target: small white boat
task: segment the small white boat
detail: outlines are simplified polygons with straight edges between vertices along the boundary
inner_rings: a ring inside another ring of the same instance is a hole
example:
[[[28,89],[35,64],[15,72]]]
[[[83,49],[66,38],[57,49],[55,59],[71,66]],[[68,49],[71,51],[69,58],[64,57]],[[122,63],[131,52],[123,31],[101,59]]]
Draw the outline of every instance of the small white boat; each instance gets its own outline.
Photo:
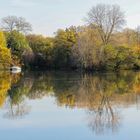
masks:
[[[11,72],[14,73],[20,73],[21,72],[21,68],[17,66],[14,66],[10,68]]]

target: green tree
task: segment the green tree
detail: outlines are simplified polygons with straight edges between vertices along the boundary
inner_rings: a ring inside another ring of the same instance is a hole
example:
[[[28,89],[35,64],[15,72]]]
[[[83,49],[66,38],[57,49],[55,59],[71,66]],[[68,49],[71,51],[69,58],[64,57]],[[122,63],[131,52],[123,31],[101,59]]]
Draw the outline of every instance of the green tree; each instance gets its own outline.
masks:
[[[32,52],[31,48],[30,48],[25,36],[23,34],[16,31],[15,31],[8,33],[9,32],[4,33],[6,34],[7,46],[7,47],[11,49],[13,60],[12,64],[13,63],[15,65],[19,65],[23,64],[24,60],[24,57],[30,53]]]
[[[71,62],[72,50],[72,46],[76,43],[77,35],[76,31],[72,26],[71,28],[64,30],[58,30],[55,37],[54,42],[53,54],[52,53],[53,57],[53,66],[56,68],[65,68],[63,69],[71,67]]]
[[[118,46],[114,47],[114,46],[109,45],[105,47],[105,54],[104,65],[106,69],[116,70],[123,69],[132,69],[137,67],[138,69],[139,65],[138,58],[138,54],[136,53],[134,47],[133,49],[129,47],[123,46]]]
[[[45,67],[50,66],[52,58],[51,55],[51,51],[53,47],[53,38],[47,37],[45,37],[41,35],[29,35],[26,37],[29,43],[30,48],[31,48],[34,54],[34,59],[33,66],[41,67]]]

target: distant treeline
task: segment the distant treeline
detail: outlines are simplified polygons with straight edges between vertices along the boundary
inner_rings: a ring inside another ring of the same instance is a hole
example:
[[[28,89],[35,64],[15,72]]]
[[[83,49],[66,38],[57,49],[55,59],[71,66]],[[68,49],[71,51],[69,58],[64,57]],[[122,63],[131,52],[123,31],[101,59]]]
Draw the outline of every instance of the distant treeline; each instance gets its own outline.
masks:
[[[31,34],[32,28],[31,24],[21,17],[11,16],[6,17],[1,20],[1,27],[2,31],[0,33],[0,69],[9,67],[11,65],[16,65],[21,66],[26,69],[76,69],[92,71],[97,70],[109,70],[132,69],[140,69],[140,27],[135,28],[137,29],[123,28],[126,22],[124,14],[118,5],[111,5],[99,4],[92,7],[92,8],[87,15],[86,20],[87,24],[79,27],[72,26],[64,30],[60,29],[56,32],[54,37],[46,37],[39,35]]]

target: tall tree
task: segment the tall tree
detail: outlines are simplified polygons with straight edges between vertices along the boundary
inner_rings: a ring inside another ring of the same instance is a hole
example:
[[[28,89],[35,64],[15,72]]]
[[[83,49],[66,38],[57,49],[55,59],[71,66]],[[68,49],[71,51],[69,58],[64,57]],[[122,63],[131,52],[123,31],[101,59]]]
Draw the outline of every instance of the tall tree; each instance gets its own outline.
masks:
[[[19,32],[26,33],[30,32],[31,30],[32,32],[32,27],[30,23],[26,21],[26,19],[22,17],[10,16],[6,16],[8,17],[4,17],[1,22],[3,22],[1,24],[3,25],[1,27],[4,31],[11,32],[15,30]]]
[[[81,67],[85,69],[96,69],[100,64],[100,54],[101,46],[102,42],[98,34],[98,32],[95,27],[94,31],[89,25],[88,27],[82,28],[82,32],[80,32],[78,36],[77,41],[73,47],[72,48],[72,55],[74,67]]]
[[[75,30],[72,26],[71,28],[67,28],[66,30],[61,30],[61,29],[57,31],[54,41],[54,46],[52,54],[53,56],[53,64],[55,68],[70,68],[71,66],[71,54],[72,56],[71,51],[72,47],[76,42],[77,35]]]
[[[97,27],[99,33],[101,38],[104,45],[107,45],[109,43],[110,39],[111,36],[115,29],[119,29],[120,28],[125,24],[124,13],[123,13],[118,5],[109,5],[103,4],[99,4],[95,6],[89,11],[87,19],[88,23]]]

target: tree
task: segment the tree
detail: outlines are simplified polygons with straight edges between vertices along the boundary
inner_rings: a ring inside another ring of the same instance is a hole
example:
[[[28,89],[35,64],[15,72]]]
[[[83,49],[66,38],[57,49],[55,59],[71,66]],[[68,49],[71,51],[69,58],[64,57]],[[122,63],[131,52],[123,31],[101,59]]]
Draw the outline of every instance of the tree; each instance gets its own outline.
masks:
[[[52,54],[53,56],[53,66],[56,68],[69,68],[71,67],[71,63],[72,47],[76,42],[77,34],[75,29],[73,28],[75,27],[70,27],[72,28],[68,28],[65,30],[58,30],[54,39],[54,46]]]
[[[7,48],[7,46],[4,34],[2,34],[4,33],[0,31],[0,69],[6,68],[10,67],[11,61],[11,54],[10,49]]]
[[[72,48],[73,61],[74,67],[80,67],[86,69],[96,69],[100,64],[100,57],[101,51],[100,53],[101,47],[101,42],[102,44],[100,37],[98,35],[96,28],[94,30],[89,26],[84,28],[83,28],[82,32],[80,32],[76,43]]]
[[[25,55],[30,53],[31,52],[32,52],[31,48],[30,48],[25,36],[23,34],[16,31],[12,31],[11,33],[5,33],[6,35],[7,47],[11,49],[11,51],[13,60],[12,64],[13,62],[13,65],[21,65],[23,62],[24,61],[23,56],[25,56]]]
[[[30,32],[31,30],[32,32],[32,27],[30,23],[26,21],[26,19],[22,17],[10,16],[6,16],[8,17],[4,17],[2,20],[2,27],[1,27],[4,31],[11,32],[15,30],[19,32],[26,33]]]
[[[140,27],[139,25],[136,29],[136,36],[137,46],[140,47]]]
[[[30,35],[26,36],[26,37],[29,43],[29,45],[32,50],[34,54],[34,59],[33,66],[34,66],[38,67],[43,68],[49,65],[50,65],[52,58],[51,60],[51,56],[50,52],[53,47],[53,41],[54,39],[49,37],[45,37],[41,35]]]
[[[124,17],[124,13],[123,13],[118,5],[111,5],[99,4],[93,7],[92,8],[88,14],[87,20],[89,24],[97,27],[99,33],[103,43],[103,45],[107,45],[109,43],[110,39],[111,36],[115,29],[116,29],[116,30],[120,28],[124,25],[125,21]]]
[[[35,54],[39,53],[44,54],[48,48],[53,46],[53,38],[47,37],[45,37],[41,35],[30,35],[26,36],[26,37],[29,43],[29,45]]]
[[[130,69],[139,68],[140,64],[139,66],[139,55],[136,53],[140,50],[135,50],[135,48],[132,48],[124,46],[114,46],[116,47],[109,45],[107,47],[106,45],[105,52],[104,65],[107,70],[111,70]]]

